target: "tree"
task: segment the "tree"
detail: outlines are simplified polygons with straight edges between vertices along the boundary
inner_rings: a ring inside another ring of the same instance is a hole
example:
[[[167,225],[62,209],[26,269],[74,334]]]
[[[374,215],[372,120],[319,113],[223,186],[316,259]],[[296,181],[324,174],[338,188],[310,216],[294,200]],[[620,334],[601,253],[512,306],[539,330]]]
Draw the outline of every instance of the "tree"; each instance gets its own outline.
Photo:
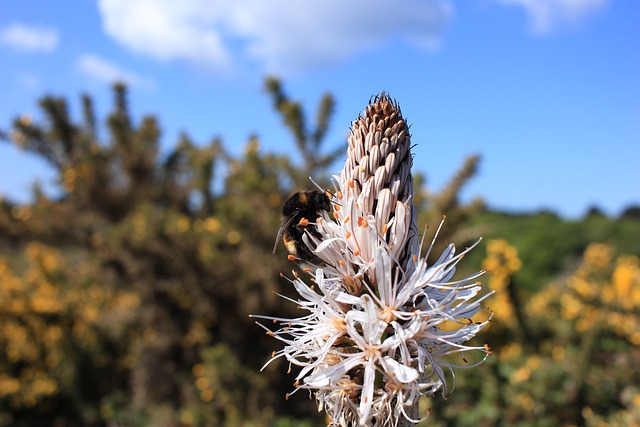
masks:
[[[308,129],[308,119],[305,114],[303,107],[299,102],[291,100],[283,90],[280,80],[274,77],[268,77],[265,82],[265,90],[272,99],[274,108],[281,116],[284,124],[291,132],[303,160],[302,167],[298,170],[288,169],[296,188],[306,188],[309,184],[308,176],[319,177],[326,175],[326,169],[336,161],[339,157],[343,156],[346,149],[342,144],[327,154],[322,154],[321,149],[329,127],[329,123],[334,110],[335,102],[332,95],[325,93],[319,103],[315,126],[313,130]]]
[[[153,116],[144,116],[138,124],[128,112],[126,87],[114,85],[115,107],[107,120],[107,140],[100,142],[90,96],[83,96],[83,122],[73,122],[64,99],[45,97],[40,103],[46,120],[41,124],[21,119],[15,120],[12,141],[29,153],[45,158],[57,173],[61,194],[52,198],[41,193],[32,204],[19,206],[5,200],[0,207],[0,235],[17,250],[35,241],[57,248],[66,263],[80,256],[89,260],[89,276],[100,279],[99,288],[116,292],[132,292],[140,302],[123,328],[129,331],[119,342],[120,358],[126,360],[128,381],[117,384],[95,397],[109,407],[103,422],[109,418],[143,420],[158,414],[166,425],[177,424],[182,408],[206,403],[198,393],[192,368],[203,363],[201,358],[207,348],[224,343],[242,366],[259,367],[270,351],[267,346],[256,352],[256,343],[260,343],[263,335],[247,316],[254,311],[287,312],[273,292],[280,287],[277,272],[285,267],[284,259],[274,260],[270,252],[279,220],[278,209],[289,190],[280,187],[282,165],[289,165],[284,157],[259,153],[257,138],[252,138],[242,159],[230,158],[218,139],[197,147],[186,134],[164,158],[159,154],[160,127]],[[280,403],[288,387],[275,375],[271,380],[245,390],[254,393],[271,389],[277,393],[262,393],[256,412],[275,404],[283,414],[301,410]],[[224,178],[215,174],[217,164],[229,170],[220,195],[212,192],[212,182]],[[96,419],[85,419],[82,411],[58,415],[66,423],[94,423]],[[78,398],[77,390],[60,390],[61,397],[81,406],[90,404]],[[35,413],[47,417],[52,409],[42,401]],[[80,280],[71,269],[67,287]],[[91,345],[81,351],[90,354],[98,350]],[[90,372],[76,372],[77,377],[90,376]],[[260,418],[261,413],[249,413],[249,417]],[[235,404],[242,405],[243,399],[235,399]]]

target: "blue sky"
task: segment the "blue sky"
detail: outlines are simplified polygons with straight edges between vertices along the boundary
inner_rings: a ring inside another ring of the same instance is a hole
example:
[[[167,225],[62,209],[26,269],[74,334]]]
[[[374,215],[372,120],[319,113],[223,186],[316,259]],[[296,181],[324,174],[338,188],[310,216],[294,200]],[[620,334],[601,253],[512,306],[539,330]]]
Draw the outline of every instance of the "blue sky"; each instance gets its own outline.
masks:
[[[479,176],[463,191],[465,200],[481,195],[491,207],[525,212],[545,208],[576,219],[594,204],[613,216],[629,205],[640,203],[640,2],[629,0],[410,0],[395,2],[352,1],[242,0],[225,2],[220,0],[114,0],[22,1],[3,2],[0,6],[0,129],[7,131],[13,118],[24,114],[39,117],[35,101],[46,93],[70,98],[72,114],[80,118],[80,93],[93,94],[99,118],[107,115],[112,105],[110,82],[120,78],[130,83],[130,107],[136,119],[149,112],[158,116],[163,129],[163,149],[171,147],[184,129],[199,143],[219,135],[229,149],[237,154],[253,132],[260,135],[263,151],[293,152],[293,143],[262,90],[264,75],[280,75],[290,96],[303,102],[310,116],[325,90],[334,94],[338,104],[326,150],[343,143],[350,123],[364,108],[371,95],[385,90],[398,100],[413,132],[415,170],[426,173],[429,188],[436,191],[443,186],[469,153],[483,156]],[[34,179],[50,185],[54,175],[47,165],[5,143],[0,144],[0,194],[12,200],[27,201]]]

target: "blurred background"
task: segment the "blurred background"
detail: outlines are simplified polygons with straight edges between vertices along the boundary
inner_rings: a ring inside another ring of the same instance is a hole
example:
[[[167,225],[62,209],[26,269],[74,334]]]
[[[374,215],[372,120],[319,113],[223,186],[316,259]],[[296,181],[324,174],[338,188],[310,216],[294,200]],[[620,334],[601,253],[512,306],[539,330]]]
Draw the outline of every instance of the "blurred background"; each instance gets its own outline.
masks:
[[[290,284],[278,275],[295,269],[282,248],[272,255],[281,204],[295,191],[312,188],[308,176],[326,186],[343,165],[349,126],[376,93],[387,91],[397,100],[411,126],[419,224],[435,228],[444,214],[448,215],[439,248],[451,241],[463,247],[484,236],[482,243],[464,260],[461,275],[483,268],[490,270],[483,280],[495,319],[477,342],[490,344],[494,353],[482,367],[458,370],[456,390],[447,398],[437,395],[422,402],[421,414],[432,413],[424,426],[631,426],[640,424],[640,62],[640,3],[609,0],[408,0],[401,3],[261,1],[70,0],[64,3],[25,1],[0,4],[0,334],[0,426],[321,426],[328,422],[305,392],[290,396],[295,376],[282,361],[259,371],[278,345],[247,317],[251,314],[294,316],[293,307],[273,292],[292,296]]]

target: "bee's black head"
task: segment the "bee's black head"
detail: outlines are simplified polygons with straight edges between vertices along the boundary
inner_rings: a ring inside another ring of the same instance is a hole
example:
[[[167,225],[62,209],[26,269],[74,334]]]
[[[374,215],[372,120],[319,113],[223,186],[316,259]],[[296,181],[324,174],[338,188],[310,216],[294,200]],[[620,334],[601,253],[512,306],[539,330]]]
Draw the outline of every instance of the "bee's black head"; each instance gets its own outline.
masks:
[[[282,214],[286,217],[293,216],[302,211],[305,212],[318,212],[322,210],[326,211],[330,211],[330,200],[326,193],[316,190],[310,191],[301,191],[296,193],[289,199],[285,203],[282,208]]]
[[[316,191],[318,190],[314,190],[309,192],[309,196],[312,200],[313,207],[314,205],[318,211],[322,210],[326,211],[330,211],[331,206],[330,204],[330,200],[326,192]]]

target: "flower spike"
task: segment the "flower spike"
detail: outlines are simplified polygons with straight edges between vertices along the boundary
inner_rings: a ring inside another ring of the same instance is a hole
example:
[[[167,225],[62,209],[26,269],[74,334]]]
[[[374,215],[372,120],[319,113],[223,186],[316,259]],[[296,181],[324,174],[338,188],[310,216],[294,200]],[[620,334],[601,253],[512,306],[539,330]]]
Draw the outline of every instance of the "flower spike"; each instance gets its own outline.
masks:
[[[453,280],[457,264],[473,246],[457,255],[455,246],[451,243],[433,265],[427,265],[427,257],[433,246],[432,242],[425,257],[420,255],[423,238],[418,236],[412,174],[411,136],[398,104],[385,92],[373,97],[361,116],[352,123],[345,165],[340,173],[334,177],[335,191],[330,196],[335,221],[323,210],[322,220],[306,225],[316,232],[303,235],[303,241],[322,264],[312,272],[314,286],[310,287],[299,275],[290,280],[301,297],[295,303],[306,315],[292,319],[254,316],[279,322],[281,329],[274,330],[261,326],[285,345],[266,364],[283,357],[292,365],[300,367],[295,383],[295,388],[313,390],[320,408],[329,412],[332,426],[409,426],[419,422],[418,401],[423,396],[431,396],[440,390],[444,396],[453,391],[454,368],[476,366],[491,353],[489,345],[474,347],[465,344],[489,323],[469,320],[480,310],[480,285],[476,281],[482,271],[460,280]],[[467,360],[465,355],[476,350],[484,355],[480,362],[458,366],[452,360],[451,355],[460,355],[463,362]]]

